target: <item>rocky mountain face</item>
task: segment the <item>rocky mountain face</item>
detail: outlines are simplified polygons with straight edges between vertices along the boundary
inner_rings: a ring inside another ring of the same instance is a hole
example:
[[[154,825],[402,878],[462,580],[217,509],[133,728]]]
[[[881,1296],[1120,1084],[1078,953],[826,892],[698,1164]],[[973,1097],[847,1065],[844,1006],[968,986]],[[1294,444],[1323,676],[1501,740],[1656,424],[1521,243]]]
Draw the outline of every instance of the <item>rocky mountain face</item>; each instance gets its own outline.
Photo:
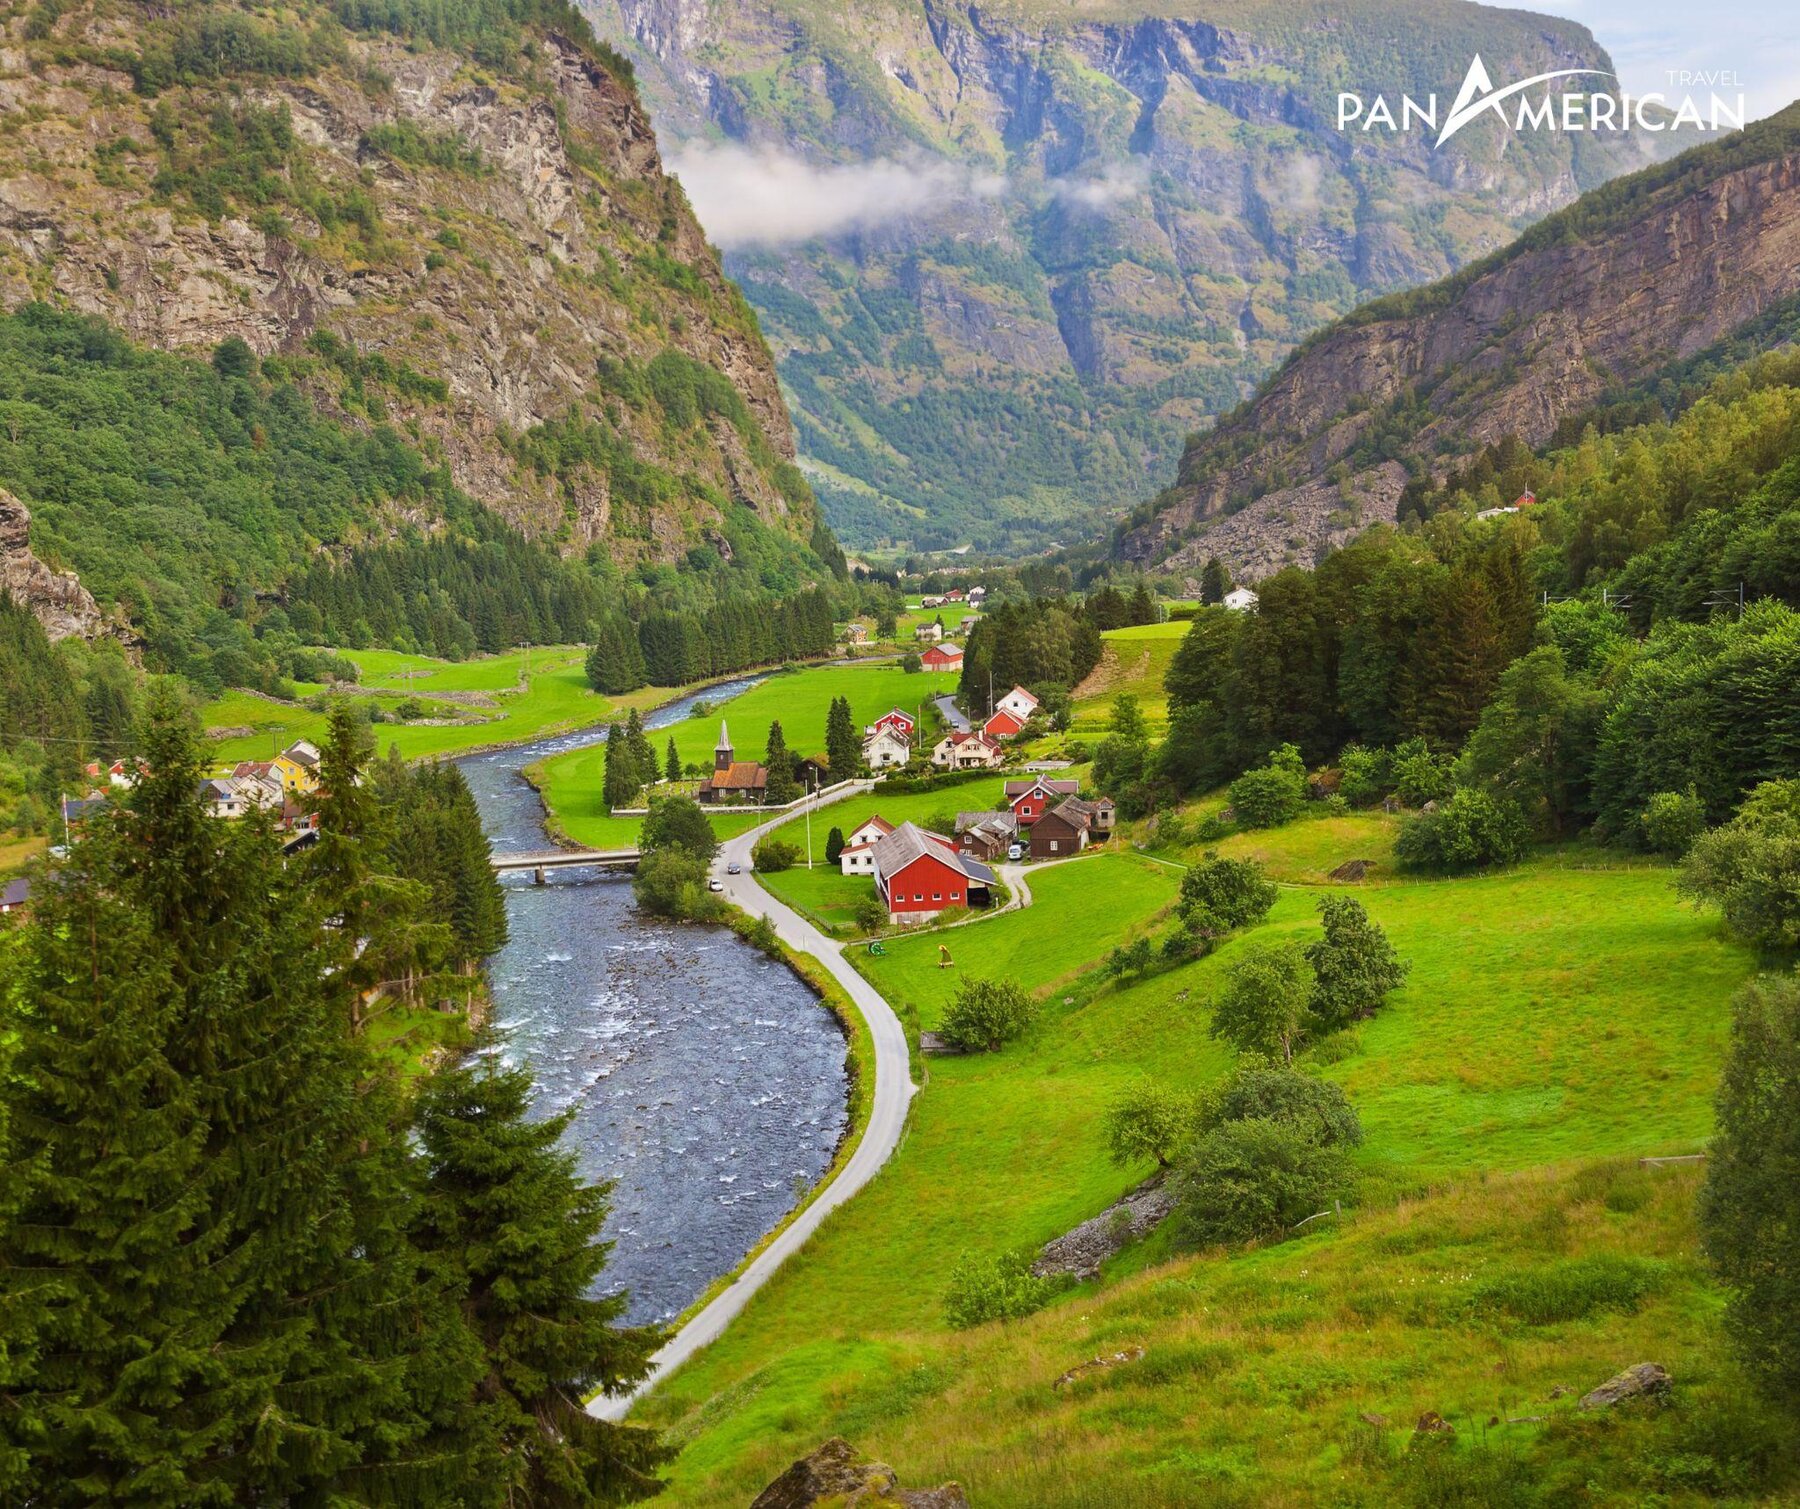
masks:
[[[16,11],[0,47],[0,307],[38,299],[102,316],[146,345],[207,350],[234,336],[275,358],[325,407],[363,425],[392,424],[445,463],[460,486],[530,534],[572,552],[597,545],[622,564],[676,560],[730,520],[807,546],[816,525],[815,503],[795,469],[791,424],[753,314],[721,269],[662,160],[626,65],[592,39],[579,15],[549,2],[498,8],[480,34],[458,32],[455,8],[334,9],[308,2],[283,8],[75,4]]]
[[[29,543],[30,512],[10,491],[0,487],[0,590],[37,617],[52,642],[71,637],[92,638],[114,627],[74,573],[54,571],[34,554]]]
[[[729,223],[710,224],[769,335],[795,407],[805,461],[832,522],[852,543],[1040,549],[1140,500],[1169,475],[1185,437],[1235,405],[1307,334],[1375,294],[1434,280],[1505,243],[1532,221],[1642,159],[1637,139],[1511,130],[1489,118],[1433,152],[1429,133],[1339,132],[1335,112],[1340,88],[1449,101],[1477,51],[1497,80],[1558,68],[1611,66],[1583,27],[1546,17],[1437,0],[1168,3],[900,0],[831,7],[813,0],[583,0],[598,32],[632,56],[648,103],[684,175],[722,177],[736,204]],[[873,161],[883,172],[861,181],[833,170]]]
[[[1372,303],[1311,339],[1245,407],[1186,448],[1177,484],[1126,522],[1117,547],[1126,560],[1193,573],[1216,554],[1242,579],[1255,580],[1291,563],[1308,564],[1370,523],[1391,520],[1411,476],[1441,477],[1480,446],[1513,436],[1534,447],[1551,439],[1561,423],[1615,396],[1643,390],[1724,342],[1763,343],[1790,335],[1800,306],[1800,105],[1736,135],[1595,191],[1530,230],[1508,250],[1439,284]]]

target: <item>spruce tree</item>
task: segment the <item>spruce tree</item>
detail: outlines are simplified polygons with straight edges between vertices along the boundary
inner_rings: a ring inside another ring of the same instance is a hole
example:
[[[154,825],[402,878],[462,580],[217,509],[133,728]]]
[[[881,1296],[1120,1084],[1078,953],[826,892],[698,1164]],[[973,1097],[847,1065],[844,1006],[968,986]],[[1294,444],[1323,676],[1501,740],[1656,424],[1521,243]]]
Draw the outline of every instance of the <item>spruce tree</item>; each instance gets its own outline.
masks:
[[[773,804],[783,804],[793,800],[797,794],[793,758],[787,747],[780,721],[776,720],[771,723],[766,750],[767,782],[765,792],[766,800]]]
[[[608,809],[629,806],[635,798],[642,781],[637,770],[629,742],[621,725],[615,722],[609,726],[605,746],[605,761],[603,783],[603,799]]]
[[[599,1420],[585,1412],[584,1398],[642,1380],[662,1336],[655,1328],[621,1328],[625,1296],[590,1297],[612,1244],[599,1240],[607,1209],[608,1186],[583,1186],[576,1176],[573,1156],[557,1145],[573,1113],[543,1120],[529,1119],[530,1076],[488,1059],[480,1067],[441,1069],[421,1092],[416,1121],[429,1175],[415,1238],[463,1299],[463,1306],[485,1356],[480,1437],[500,1447],[488,1489],[490,1502],[585,1506],[636,1501],[661,1490],[653,1470],[671,1454],[648,1428]]]
[[[668,782],[675,783],[682,779],[683,767],[674,737],[671,735],[667,743],[665,759],[665,777]]]
[[[861,742],[857,734],[848,697],[839,697],[833,700],[829,710],[826,734],[827,757],[833,781],[845,780],[855,774],[861,763]]]
[[[626,736],[632,753],[633,767],[638,776],[640,784],[647,784],[655,781],[658,765],[654,750],[646,735],[640,710],[634,708],[630,711],[626,729]]]
[[[1228,570],[1220,559],[1215,556],[1209,558],[1202,570],[1200,596],[1201,603],[1215,605],[1220,604],[1232,589],[1232,582]]]

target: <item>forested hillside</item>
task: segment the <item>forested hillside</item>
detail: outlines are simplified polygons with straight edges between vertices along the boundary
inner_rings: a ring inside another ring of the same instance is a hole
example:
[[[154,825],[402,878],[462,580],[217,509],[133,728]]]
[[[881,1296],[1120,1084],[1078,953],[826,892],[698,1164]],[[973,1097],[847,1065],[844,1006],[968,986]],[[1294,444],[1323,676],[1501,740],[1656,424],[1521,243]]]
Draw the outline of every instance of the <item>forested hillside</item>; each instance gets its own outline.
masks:
[[[291,473],[248,523],[256,546],[215,563],[220,577],[179,611],[229,610],[236,591],[271,592],[275,558],[299,548],[382,544],[407,524],[432,534],[454,488],[558,552],[630,569],[682,562],[694,548],[745,554],[770,587],[823,575],[814,547],[833,551],[793,460],[792,432],[754,316],[718,267],[675,184],[666,178],[625,62],[595,41],[579,14],[554,0],[459,0],[453,4],[186,5],[175,11],[95,2],[37,6],[9,26],[6,131],[0,134],[0,305],[41,303],[101,317],[137,347],[229,358],[160,425],[121,407],[180,386],[174,370],[120,357],[97,332],[84,355],[8,337],[10,425],[0,430],[16,457],[35,423],[37,362],[62,362],[48,405],[101,426],[94,439],[115,471],[130,473],[140,437],[157,451],[154,474],[131,479],[161,497],[105,548],[72,517],[78,500],[16,489],[28,509],[62,515],[57,550],[122,593],[136,548],[157,557],[147,574],[200,570],[175,560],[203,531],[176,499],[231,513],[237,506],[184,485],[262,466]],[[184,438],[201,447],[244,436],[255,456],[179,458]],[[174,599],[151,592],[142,631],[161,631]],[[510,586],[500,616],[544,615]]]
[[[1583,27],[1545,16],[1434,0],[1361,0],[1347,7],[1237,0],[1224,5],[1015,1],[969,8],[915,0],[831,7],[812,0],[584,0],[599,32],[631,56],[664,142],[690,181],[713,180],[732,205],[727,259],[772,336],[813,476],[834,526],[857,545],[1043,547],[1080,538],[1100,514],[1132,506],[1171,475],[1185,436],[1237,403],[1303,336],[1373,295],[1430,281],[1509,241],[1523,226],[1644,158],[1645,142],[1475,125],[1434,154],[1426,137],[1336,131],[1338,89],[1450,96],[1477,52],[1497,77],[1611,63]]]
[[[1514,437],[1530,447],[1576,436],[1591,414],[1603,426],[1666,413],[1704,387],[1708,378],[1800,332],[1800,105],[1727,138],[1602,187],[1535,226],[1502,251],[1435,285],[1373,301],[1306,342],[1252,400],[1188,445],[1176,483],[1134,513],[1116,535],[1117,555],[1193,577],[1216,555],[1239,577],[1255,581],[1290,563],[1309,564],[1371,523],[1392,520],[1416,498],[1470,465],[1481,448]]]

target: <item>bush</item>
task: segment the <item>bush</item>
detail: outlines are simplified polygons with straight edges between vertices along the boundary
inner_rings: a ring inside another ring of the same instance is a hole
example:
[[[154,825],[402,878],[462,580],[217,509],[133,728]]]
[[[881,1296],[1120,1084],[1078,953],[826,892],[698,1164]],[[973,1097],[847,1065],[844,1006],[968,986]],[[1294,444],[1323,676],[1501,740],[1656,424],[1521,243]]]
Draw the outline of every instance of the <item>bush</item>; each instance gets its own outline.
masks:
[[[769,834],[757,842],[752,851],[753,868],[760,873],[775,873],[791,869],[801,856],[798,846]]]
[[[1251,828],[1266,828],[1281,825],[1298,814],[1306,798],[1305,767],[1294,745],[1284,745],[1271,753],[1268,763],[1239,777],[1229,788],[1230,801],[1239,822]]]
[[[1154,1081],[1142,1080],[1127,1088],[1106,1110],[1105,1127],[1111,1161],[1124,1168],[1150,1159],[1163,1168],[1170,1164],[1193,1124],[1194,1106],[1192,1099]]]
[[[1693,788],[1683,793],[1663,792],[1652,797],[1641,816],[1640,825],[1645,845],[1652,851],[1676,858],[1684,857],[1707,827],[1704,807]]]
[[[707,868],[705,862],[680,849],[671,848],[643,855],[633,879],[634,894],[639,906],[653,915],[684,920],[711,921],[723,913],[723,902],[707,889]]]
[[[982,1050],[993,1051],[1023,1034],[1036,1017],[1036,1002],[1014,981],[969,978],[961,982],[941,1024],[941,1036],[954,1045],[971,1051]]]
[[[1378,803],[1391,788],[1391,754],[1385,750],[1367,748],[1353,744],[1344,749],[1339,758],[1341,774],[1339,793],[1352,807],[1367,807]]]
[[[889,919],[888,912],[878,895],[871,894],[860,897],[853,909],[853,919],[860,932],[872,935],[879,932]]]
[[[1066,1276],[1039,1278],[1029,1272],[1033,1254],[1026,1249],[985,1258],[964,1253],[953,1270],[945,1299],[946,1322],[954,1329],[965,1329],[992,1321],[1017,1319],[1035,1312],[1071,1283]]]
[[[781,944],[771,919],[765,914],[754,918],[744,930],[743,936],[747,942],[771,959],[780,959],[784,957]]]
[[[1227,1122],[1199,1140],[1175,1171],[1177,1237],[1193,1245],[1243,1241],[1279,1235],[1327,1206],[1341,1188],[1346,1168],[1342,1153],[1317,1142],[1294,1124],[1259,1118]]]
[[[665,796],[651,801],[648,812],[641,825],[639,843],[641,852],[647,854],[668,849],[679,850],[698,860],[709,863],[717,853],[718,843],[710,821],[701,805],[689,796]]]
[[[1450,760],[1433,755],[1423,738],[1404,741],[1393,753],[1390,764],[1390,775],[1395,793],[1403,804],[1410,807],[1421,807],[1429,802],[1446,800],[1455,789]]]
[[[1395,855],[1410,868],[1448,873],[1462,872],[1487,866],[1517,862],[1526,851],[1529,836],[1526,821],[1515,804],[1476,788],[1458,791],[1436,811],[1407,819],[1396,842]]]
[[[1404,980],[1408,966],[1401,961],[1380,926],[1372,922],[1361,904],[1349,896],[1325,896],[1319,904],[1324,917],[1324,936],[1307,947],[1307,957],[1317,978],[1310,1008],[1323,1027],[1335,1029],[1374,1015],[1388,995]]]
[[[1784,953],[1800,946],[1800,780],[1770,781],[1756,787],[1732,821],[1698,836],[1687,856],[1678,885],[1684,894],[1720,905],[1727,928],[1738,938],[1768,952]]]
[[[909,650],[901,659],[900,665],[903,672],[909,674],[920,673],[923,669],[922,660],[918,652]]]
[[[1132,943],[1114,948],[1105,963],[1106,972],[1116,976],[1132,973],[1142,974],[1151,964],[1154,953],[1152,941],[1147,937],[1141,937]]]
[[[837,865],[840,861],[842,851],[845,846],[845,837],[840,827],[833,826],[828,833],[825,849],[825,858],[829,864]]]
[[[1254,925],[1265,919],[1279,895],[1278,888],[1268,879],[1261,865],[1252,860],[1221,858],[1210,851],[1183,875],[1180,891],[1179,912],[1189,932],[1212,939],[1237,928]]]
[[[1232,1121],[1267,1120],[1291,1126],[1324,1146],[1353,1148],[1361,1145],[1363,1135],[1359,1118],[1339,1085],[1271,1063],[1247,1061],[1227,1081],[1203,1094],[1194,1112],[1194,1126],[1204,1134]]]

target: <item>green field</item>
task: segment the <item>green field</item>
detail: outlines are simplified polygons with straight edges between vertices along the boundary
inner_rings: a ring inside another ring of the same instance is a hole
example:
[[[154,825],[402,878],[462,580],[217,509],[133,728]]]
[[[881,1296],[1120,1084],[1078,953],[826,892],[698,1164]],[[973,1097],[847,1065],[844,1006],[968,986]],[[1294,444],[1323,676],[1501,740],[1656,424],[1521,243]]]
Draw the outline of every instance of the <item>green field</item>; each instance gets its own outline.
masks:
[[[411,696],[431,705],[434,693],[477,693],[492,704],[472,706],[436,705],[446,714],[467,713],[480,720],[455,725],[377,724],[374,732],[381,751],[395,745],[406,759],[452,753],[495,744],[514,743],[594,724],[634,706],[650,708],[679,694],[677,689],[644,688],[618,699],[603,699],[587,685],[581,647],[550,647],[530,650],[530,685],[519,691],[525,668],[525,651],[462,662],[448,662],[385,651],[343,651],[363,671],[365,686],[383,689],[373,700],[390,712]],[[327,717],[298,703],[283,703],[244,692],[232,692],[203,706],[200,717],[205,727],[249,727],[254,733],[217,740],[214,749],[220,762],[269,758],[277,749],[300,738],[320,739]]]
[[[1101,662],[1075,690],[1070,731],[1089,735],[1106,730],[1113,698],[1122,693],[1134,694],[1154,731],[1167,723],[1167,697],[1164,687],[1164,675],[1191,623],[1185,621],[1172,621],[1104,631]]]
[[[1506,1387],[1454,1326],[1414,1355],[1379,1328],[1398,1324],[1394,1284],[1437,1284],[1439,1275],[1628,1241],[1607,1210],[1580,1205],[1581,1237],[1530,1236],[1496,1214],[1514,1204],[1554,1224],[1570,1199],[1541,1174],[1523,1175],[1501,1201],[1481,1197],[1480,1184],[1537,1167],[1696,1149],[1707,1135],[1730,995],[1752,966],[1710,918],[1678,904],[1664,868],[1600,866],[1588,851],[1547,854],[1508,874],[1465,880],[1364,885],[1356,891],[1413,967],[1406,985],[1323,1072],[1345,1085],[1368,1132],[1360,1166],[1366,1209],[1349,1233],[1220,1260],[1170,1256],[1156,1246],[1118,1260],[1118,1277],[1154,1263],[1146,1277],[1072,1298],[1023,1326],[951,1334],[940,1319],[942,1289],[960,1253],[1038,1244],[1101,1209],[1148,1170],[1115,1170],[1105,1158],[1100,1116],[1117,1090],[1143,1074],[1196,1086],[1227,1072],[1230,1057],[1206,1030],[1219,974],[1248,944],[1311,934],[1322,887],[1287,884],[1270,922],[1207,958],[1123,987],[1081,973],[1173,899],[1180,871],[1120,852],[1034,874],[1035,906],[951,935],[955,968],[937,968],[937,938],[894,939],[883,958],[855,957],[913,1027],[933,1025],[961,975],[1010,974],[1045,999],[1040,1025],[1004,1054],[926,1061],[908,1138],[888,1169],[771,1282],[724,1338],[645,1406],[686,1448],[673,1469],[678,1504],[741,1504],[793,1457],[837,1432],[896,1465],[909,1485],[961,1476],[981,1505],[1366,1501],[1353,1495],[1204,1497],[1219,1485],[1193,1457],[1222,1450],[1224,1417],[1240,1430],[1235,1482],[1309,1482],[1298,1463],[1267,1464],[1311,1396],[1302,1379],[1275,1389],[1267,1425],[1247,1430],[1255,1389],[1341,1349],[1354,1380],[1323,1387],[1335,1407],[1303,1433],[1315,1453],[1355,1423],[1335,1395],[1394,1410],[1459,1407]],[[1608,1331],[1501,1349],[1524,1379],[1592,1383],[1641,1356],[1618,1337],[1658,1323],[1642,1355],[1669,1353],[1678,1315],[1717,1303],[1694,1273],[1684,1211],[1657,1203],[1641,1241],[1679,1254],[1663,1300],[1636,1317],[1608,1316]],[[1049,1380],[1118,1337],[1158,1345],[1171,1324],[1182,1336],[1225,1336],[1244,1381],[1220,1401],[1201,1375],[1141,1398],[1101,1390],[1052,1403]],[[1254,838],[1282,874],[1312,874],[1342,842],[1368,848],[1386,829],[1380,818],[1304,822]],[[1355,1242],[1395,1243],[1413,1223],[1425,1236],[1392,1252],[1430,1256],[1367,1273]],[[1091,1491],[1099,1457],[1137,1485],[1113,1499]],[[1460,1220],[1482,1228],[1465,1250],[1442,1232]],[[1287,1324],[1249,1319],[1255,1307],[1293,1316]],[[1191,1439],[1195,1410],[1205,1412],[1204,1447]],[[1316,1264],[1334,1283],[1302,1284]],[[1683,1339],[1689,1357],[1711,1343]]]
[[[711,766],[721,720],[726,721],[739,759],[761,759],[772,720],[780,720],[789,749],[804,756],[823,752],[827,712],[834,697],[848,696],[857,730],[896,705],[917,717],[933,696],[955,688],[954,676],[905,673],[893,662],[866,666],[822,666],[774,676],[706,713],[654,732],[651,738],[659,757],[673,735],[682,762]],[[603,803],[604,746],[593,746],[546,760],[532,772],[563,833],[574,842],[603,848],[626,845],[636,840],[637,820],[610,817]],[[740,832],[762,820],[755,812],[730,813],[722,809],[714,815],[714,826],[721,838]],[[815,831],[818,851],[823,854],[824,832]]]

